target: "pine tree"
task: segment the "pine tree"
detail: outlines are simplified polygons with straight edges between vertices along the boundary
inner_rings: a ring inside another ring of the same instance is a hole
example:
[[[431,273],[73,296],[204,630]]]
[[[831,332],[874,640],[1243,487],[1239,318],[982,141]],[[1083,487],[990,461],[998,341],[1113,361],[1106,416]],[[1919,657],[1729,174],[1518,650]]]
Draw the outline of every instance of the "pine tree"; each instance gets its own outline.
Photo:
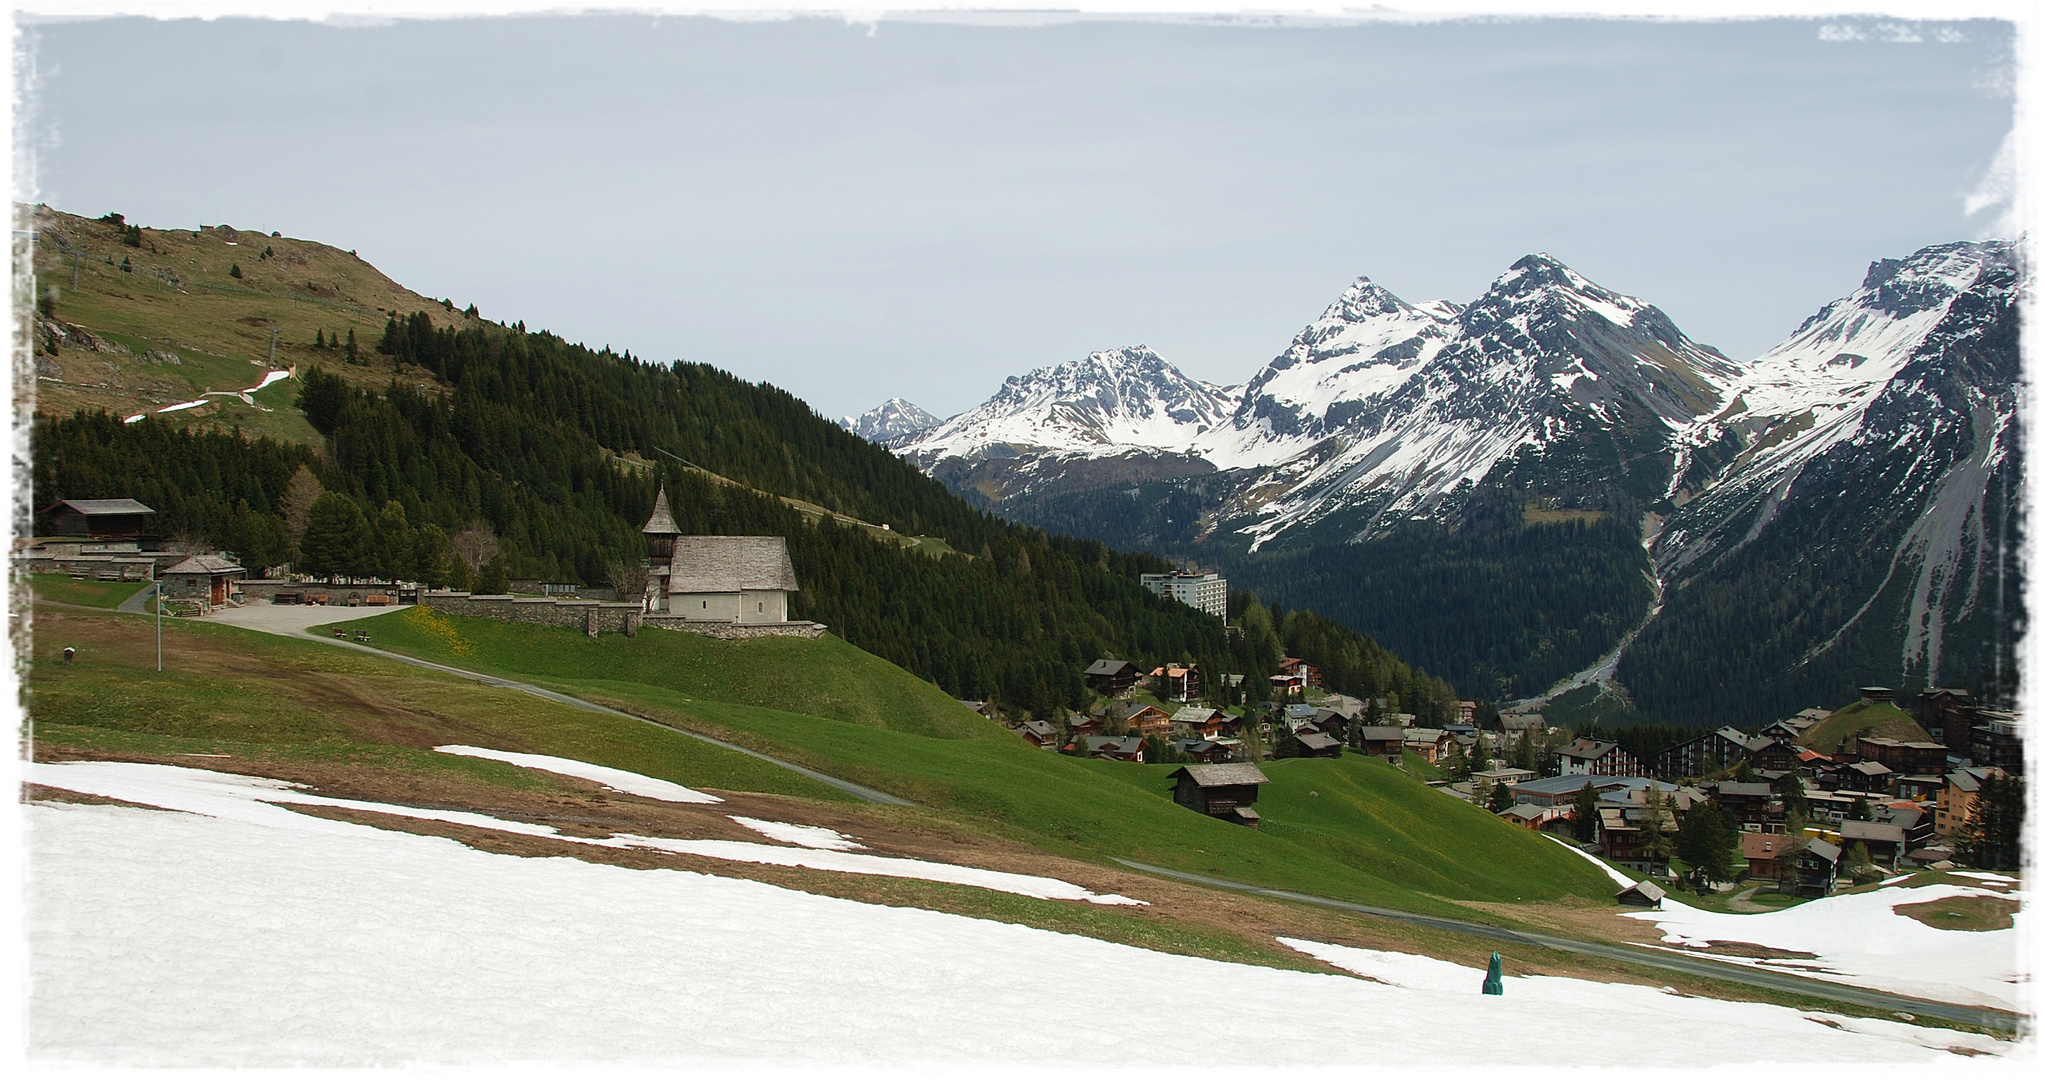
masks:
[[[124,256],[118,268],[124,273],[132,273],[133,271],[130,259]]]
[[[1586,780],[1575,796],[1572,812],[1572,833],[1580,842],[1589,843],[1596,841],[1599,822],[1599,797],[1593,781]]]
[[[356,335],[352,326],[348,332],[345,348],[346,363],[355,364],[359,363]]]
[[[1515,796],[1510,787],[1503,783],[1492,784],[1486,805],[1495,814],[1509,810],[1517,801]]]
[[[316,329],[315,341],[312,346],[319,349],[325,349],[325,339],[321,330]]]
[[[303,573],[331,580],[338,576],[373,576],[376,562],[375,537],[369,522],[352,498],[337,492],[325,492],[313,502],[305,531],[299,542],[299,568]]]
[[[229,276],[236,279],[240,279],[244,276],[237,263],[231,263],[229,272]]]
[[[475,584],[475,590],[479,593],[487,595],[501,595],[509,592],[509,577],[501,555],[492,558],[484,564]]]
[[[402,504],[395,499],[386,501],[375,522],[380,573],[394,582],[420,580],[414,550],[415,538]]]
[[[1643,850],[1650,860],[1663,863],[1674,852],[1674,845],[1663,819],[1668,801],[1658,788],[1650,784],[1645,792],[1643,822]]]

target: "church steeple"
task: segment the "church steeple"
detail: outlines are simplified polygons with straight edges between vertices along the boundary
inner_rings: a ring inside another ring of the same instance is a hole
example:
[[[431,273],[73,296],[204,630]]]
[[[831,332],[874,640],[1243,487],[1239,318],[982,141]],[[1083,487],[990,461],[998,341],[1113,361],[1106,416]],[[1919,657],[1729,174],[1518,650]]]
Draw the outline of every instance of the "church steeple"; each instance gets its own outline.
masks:
[[[649,559],[656,562],[663,562],[672,558],[675,537],[682,533],[673,519],[663,485],[659,492],[651,515],[642,529],[647,538]]]

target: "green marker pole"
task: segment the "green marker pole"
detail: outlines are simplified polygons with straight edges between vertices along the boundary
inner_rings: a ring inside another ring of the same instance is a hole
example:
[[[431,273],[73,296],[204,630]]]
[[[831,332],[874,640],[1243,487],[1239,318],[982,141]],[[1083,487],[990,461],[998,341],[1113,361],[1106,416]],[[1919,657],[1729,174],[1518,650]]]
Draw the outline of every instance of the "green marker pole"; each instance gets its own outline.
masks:
[[[1494,951],[1491,956],[1487,975],[1483,984],[1482,991],[1484,995],[1503,996],[1502,973],[1502,960],[1500,954]]]

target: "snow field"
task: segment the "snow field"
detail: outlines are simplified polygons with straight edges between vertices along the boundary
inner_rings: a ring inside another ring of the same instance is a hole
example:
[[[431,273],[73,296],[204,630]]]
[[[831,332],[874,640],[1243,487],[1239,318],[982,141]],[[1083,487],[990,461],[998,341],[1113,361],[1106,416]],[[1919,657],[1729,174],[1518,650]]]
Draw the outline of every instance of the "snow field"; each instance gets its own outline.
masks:
[[[500,761],[524,767],[593,781],[613,791],[678,803],[720,803],[722,799],[667,781],[631,772],[553,756],[510,752],[463,745],[448,745],[433,748],[438,752]]]
[[[1893,908],[1958,896],[2005,896],[2022,900],[2020,891],[1930,884],[1916,888],[1886,887],[1867,892],[1823,897],[1784,910],[1747,914],[1716,913],[1664,898],[1660,910],[1626,911],[1622,916],[1654,923],[1678,953],[1950,1003],[2020,1012],[2029,1011],[2025,962],[2030,912],[2018,911],[2011,928],[1995,931],[1940,930],[1897,912]],[[1699,952],[1710,941],[1742,942],[1774,949],[1815,954],[1815,959],[1763,959]],[[1562,846],[1597,865],[1623,889],[1634,881],[1594,856],[1556,840]],[[1999,875],[1956,871],[1960,875],[2015,885],[2015,880]]]
[[[815,849],[847,851],[864,847],[851,838],[828,828],[762,820],[738,815],[728,815],[730,820],[778,841]]]
[[[395,804],[327,797],[300,791],[283,781],[174,766],[124,762],[29,763],[26,768],[30,782],[161,808],[290,829],[305,821],[322,822],[329,832],[379,829],[295,813],[275,804],[284,803],[364,811],[421,820],[431,820],[598,847],[653,849],[722,860],[968,885],[1041,899],[1082,901],[1104,905],[1141,905],[1145,903],[1115,894],[1097,894],[1064,880],[899,857],[856,854],[724,840],[650,837],[622,834],[600,839],[563,834],[549,826],[511,820],[468,811],[425,809]]]
[[[1027,1064],[1260,1066],[1573,1064],[1698,1065],[1700,1060],[1956,1062],[1939,1048],[2005,1049],[1990,1038],[1563,979],[1512,978],[1505,999],[1480,997],[1481,973],[1436,961],[1301,942],[1288,944],[1383,979],[1383,983],[1166,955],[1074,936],[916,909],[874,906],[709,875],[482,853],[449,840],[332,822],[269,807],[277,821],[97,805],[33,804],[23,808],[29,828],[30,1052],[37,1060],[184,1066],[483,1064],[517,1061],[791,1065]],[[1190,999],[1227,1004],[1218,1037],[1159,1038],[1171,1024],[1055,1022],[1066,1002],[1172,1004]],[[1367,1035],[1333,1017],[1456,1017],[1452,1024],[1379,1023]],[[1443,1037],[1481,1015],[1483,1038]]]

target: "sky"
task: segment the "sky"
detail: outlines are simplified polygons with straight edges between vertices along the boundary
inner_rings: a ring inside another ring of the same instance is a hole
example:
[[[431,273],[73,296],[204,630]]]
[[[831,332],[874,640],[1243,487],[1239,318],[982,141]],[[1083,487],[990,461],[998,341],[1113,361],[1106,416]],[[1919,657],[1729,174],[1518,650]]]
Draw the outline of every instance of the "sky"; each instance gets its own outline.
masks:
[[[1728,21],[1497,18],[1424,23],[1205,19],[802,18],[764,21],[616,14],[404,20],[24,20],[16,196],[169,229],[225,224],[349,247],[414,291],[649,359],[702,361],[792,390],[832,418],[902,395],[942,416],[984,401],[1007,376],[1123,345],[1146,344],[1193,376],[1226,385],[1246,381],[1360,274],[1409,299],[1472,300],[1521,255],[1548,252],[1602,285],[1656,303],[1691,337],[1748,360],[1859,283],[1870,262],[1941,242],[2009,233],[2008,164],[1994,168],[2014,120],[2013,28],[2006,22],[1834,18]]]

